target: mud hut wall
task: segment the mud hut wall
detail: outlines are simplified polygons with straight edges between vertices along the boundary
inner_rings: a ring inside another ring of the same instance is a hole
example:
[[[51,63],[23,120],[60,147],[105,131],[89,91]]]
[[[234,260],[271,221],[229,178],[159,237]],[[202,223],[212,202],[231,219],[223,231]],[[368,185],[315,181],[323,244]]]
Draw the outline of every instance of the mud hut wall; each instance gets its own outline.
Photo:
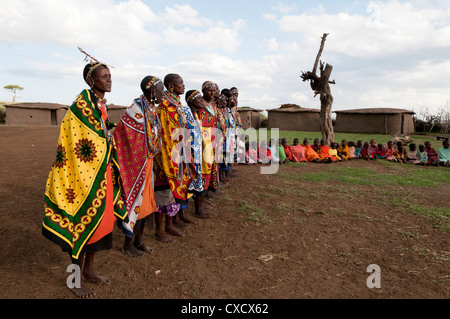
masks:
[[[415,132],[415,123],[412,114],[403,114],[403,132],[400,134],[406,134],[404,135],[410,134]]]
[[[412,116],[408,114],[356,114],[338,113],[336,119],[335,131],[340,132],[376,133],[385,134],[393,134],[395,135],[408,134],[414,131],[414,124]]]
[[[241,119],[242,125],[243,128],[246,129],[252,127],[252,112],[250,111],[239,111],[239,115]]]
[[[319,113],[313,112],[272,112],[268,111],[268,129],[279,128],[280,130],[295,131],[320,131],[320,120]]]
[[[51,110],[43,109],[23,108],[19,108],[8,106],[6,109],[6,117],[5,124],[8,125],[52,125],[52,114]]]
[[[261,126],[261,116],[260,112],[256,111],[250,112],[251,114],[251,127],[256,128],[254,129],[259,129]]]
[[[67,112],[67,109],[63,108],[56,110],[56,118],[57,122],[56,125],[61,125],[62,122]]]
[[[126,108],[115,108],[113,109],[108,109],[108,114],[110,119],[113,123],[117,123],[120,121],[126,110]]]

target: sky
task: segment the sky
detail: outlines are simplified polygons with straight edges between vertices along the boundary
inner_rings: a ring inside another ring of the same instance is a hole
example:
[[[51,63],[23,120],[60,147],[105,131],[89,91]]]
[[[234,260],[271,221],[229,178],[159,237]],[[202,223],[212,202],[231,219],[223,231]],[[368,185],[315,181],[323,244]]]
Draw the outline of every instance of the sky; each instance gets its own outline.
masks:
[[[200,89],[203,82],[209,80],[217,83],[220,89],[234,87],[240,89],[239,106],[248,106],[264,110],[276,108],[283,104],[294,103],[306,108],[320,108],[320,99],[300,77],[302,72],[311,71],[324,33],[329,33],[322,56],[322,61],[333,66],[331,80],[337,81],[331,88],[334,99],[333,110],[341,110],[376,107],[389,107],[430,112],[449,111],[450,83],[446,78],[450,73],[450,0],[320,1],[306,0],[288,1],[245,0],[235,1],[172,0],[166,1],[144,0],[0,0],[0,85],[18,84],[25,89],[18,92],[16,102],[46,102],[70,105],[78,94],[87,87],[82,78],[85,57],[76,47],[81,48],[100,61],[112,66],[111,70],[113,83],[112,92],[105,95],[109,103],[127,106],[141,94],[140,83],[146,75],[154,75],[163,79],[166,74],[177,73],[183,78],[187,90]],[[3,88],[0,92],[0,101],[12,101],[12,93]]]

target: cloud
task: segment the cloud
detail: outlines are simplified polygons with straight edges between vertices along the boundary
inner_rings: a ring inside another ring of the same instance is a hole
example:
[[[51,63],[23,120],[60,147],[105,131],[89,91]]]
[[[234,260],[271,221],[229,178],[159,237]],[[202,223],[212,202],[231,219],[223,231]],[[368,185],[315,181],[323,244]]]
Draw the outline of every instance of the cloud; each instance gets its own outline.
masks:
[[[308,44],[316,43],[318,38],[324,33],[330,33],[330,41],[327,45],[327,50],[353,56],[364,56],[375,57],[390,54],[403,54],[409,51],[431,46],[436,47],[441,47],[449,45],[446,41],[450,36],[450,9],[442,10],[438,8],[432,8],[415,6],[409,2],[399,2],[394,0],[386,2],[370,2],[367,8],[367,14],[353,14],[342,12],[331,14],[321,10],[316,13],[306,13],[295,15],[285,15],[277,20],[279,29],[284,32],[301,33]]]
[[[214,49],[234,50],[239,44],[239,32],[245,24],[244,20],[233,21],[228,25],[220,21],[213,22],[207,18],[199,16],[198,12],[188,5],[176,5],[172,8],[167,6],[163,13],[155,13],[149,6],[138,0],[130,0],[117,3],[111,0],[69,0],[65,1],[43,0],[1,0],[0,5],[0,22],[2,26],[0,33],[0,41],[14,44],[19,43],[44,43],[62,46],[80,46],[94,56],[99,55],[98,59],[108,61],[112,64],[122,64],[129,60],[157,57],[160,53],[159,46],[164,45],[173,45],[177,47],[210,47]]]

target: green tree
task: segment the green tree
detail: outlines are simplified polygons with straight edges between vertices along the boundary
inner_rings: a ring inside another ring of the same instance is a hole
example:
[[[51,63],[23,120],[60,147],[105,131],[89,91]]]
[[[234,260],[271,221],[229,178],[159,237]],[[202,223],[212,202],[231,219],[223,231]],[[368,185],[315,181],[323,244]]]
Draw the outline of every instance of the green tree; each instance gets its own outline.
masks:
[[[14,94],[13,97],[13,103],[15,103],[16,95],[17,90],[23,90],[24,88],[18,85],[7,85],[3,87],[8,90],[9,90]]]

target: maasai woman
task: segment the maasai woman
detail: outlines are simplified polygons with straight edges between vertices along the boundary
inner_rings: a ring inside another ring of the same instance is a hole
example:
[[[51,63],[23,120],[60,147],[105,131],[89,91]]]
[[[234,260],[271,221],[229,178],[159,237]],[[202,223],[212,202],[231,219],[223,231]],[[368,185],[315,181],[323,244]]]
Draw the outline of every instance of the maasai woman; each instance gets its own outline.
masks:
[[[153,159],[161,150],[161,126],[156,111],[155,103],[159,104],[163,100],[164,88],[162,81],[154,76],[146,76],[141,82],[142,95],[133,101],[133,103],[126,111],[113,134],[126,198],[126,203],[129,220],[122,223],[121,228],[125,235],[125,239],[122,251],[126,254],[133,257],[140,257],[146,252],[152,252],[152,249],[143,243],[143,234],[145,221],[149,222],[150,214],[157,212],[153,189]],[[134,234],[134,244],[132,241]]]
[[[56,153],[56,158],[48,177],[45,193],[45,211],[42,230],[43,235],[60,246],[62,250],[69,253],[73,263],[78,265],[82,271],[81,285],[70,289],[79,297],[86,298],[95,295],[84,284],[85,280],[101,284],[110,283],[109,279],[94,273],[94,253],[112,248],[112,229],[117,217],[123,220],[127,217],[126,208],[121,196],[117,156],[112,144],[111,130],[114,126],[109,120],[106,107],[105,93],[110,92],[112,83],[110,70],[106,65],[95,60],[85,66],[82,76],[91,89],[82,91],[67,112],[62,122]]]
[[[237,142],[241,140],[240,132],[242,127],[242,121],[239,114],[238,109],[238,104],[239,92],[237,88],[233,86],[230,90],[233,96],[234,102],[232,105],[231,109],[236,122],[235,133],[236,139],[235,137],[236,143],[236,147],[235,151],[236,157],[239,156],[240,152],[244,152],[244,150],[243,149],[239,149],[239,145],[242,143]]]
[[[212,192],[216,192],[218,187],[218,179],[217,181],[218,169],[216,159],[216,155],[214,151],[217,137],[223,133],[218,134],[217,110],[214,101],[213,102],[214,92],[213,88],[214,83],[210,81],[206,81],[202,86],[203,99],[201,108],[197,109],[195,115],[200,122],[202,127],[202,135],[203,133],[202,142],[203,155],[202,162],[202,179],[204,190],[207,190],[206,196],[213,197]],[[221,141],[217,141],[218,145]]]
[[[219,97],[216,101],[217,109],[217,117],[218,129],[223,134],[219,135],[222,139],[222,152],[215,150],[220,152],[218,160],[219,166],[219,180],[225,184],[230,180],[225,176],[225,172],[229,170],[229,164],[226,163],[227,157],[231,150],[231,144],[230,134],[235,134],[231,131],[227,108],[228,102],[228,98],[224,93],[223,89]]]
[[[162,128],[162,144],[161,151],[155,158],[154,163],[155,183],[154,181],[155,198],[158,210],[156,217],[156,238],[160,241],[165,243],[173,241],[167,234],[178,236],[184,236],[183,232],[175,229],[173,222],[178,213],[180,220],[185,223],[192,222],[184,216],[184,213],[181,205],[187,206],[188,192],[188,188],[195,174],[195,168],[191,154],[183,154],[183,150],[190,149],[190,144],[187,144],[189,139],[189,134],[186,117],[180,99],[180,95],[184,94],[185,88],[183,79],[177,74],[168,74],[164,79],[164,85],[166,88],[163,101],[158,105],[157,112]],[[162,223],[163,213],[166,217],[165,230],[163,230]]]
[[[201,93],[197,90],[189,90],[186,95],[186,101],[193,117],[193,121],[195,121],[199,135],[197,141],[199,144],[195,146],[199,149],[199,153],[197,158],[197,153],[198,152],[194,151],[194,157],[196,169],[196,176],[188,189],[194,194],[195,209],[194,213],[196,217],[203,218],[210,218],[210,212],[206,209],[204,200],[207,192],[208,188],[204,187],[204,181],[202,173],[203,156],[203,152],[202,129],[201,124],[196,116],[198,110],[202,108],[204,104],[204,101]],[[191,121],[188,116],[188,123]]]

